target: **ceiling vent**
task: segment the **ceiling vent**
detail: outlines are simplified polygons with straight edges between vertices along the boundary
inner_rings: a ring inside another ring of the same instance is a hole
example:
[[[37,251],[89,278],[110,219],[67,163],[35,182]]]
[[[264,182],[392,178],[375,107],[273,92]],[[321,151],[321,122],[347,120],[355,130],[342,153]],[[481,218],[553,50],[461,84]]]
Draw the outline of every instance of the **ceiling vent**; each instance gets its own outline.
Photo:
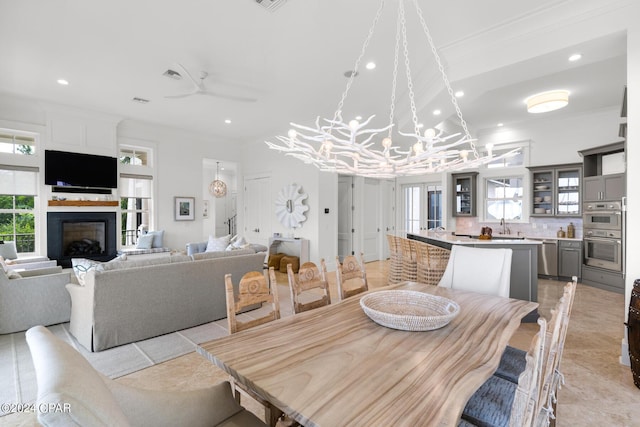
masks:
[[[182,78],[181,74],[176,71],[169,69],[167,69],[162,75],[176,80],[180,80]]]
[[[255,2],[259,4],[269,11],[273,12],[285,3],[288,0],[255,0]]]

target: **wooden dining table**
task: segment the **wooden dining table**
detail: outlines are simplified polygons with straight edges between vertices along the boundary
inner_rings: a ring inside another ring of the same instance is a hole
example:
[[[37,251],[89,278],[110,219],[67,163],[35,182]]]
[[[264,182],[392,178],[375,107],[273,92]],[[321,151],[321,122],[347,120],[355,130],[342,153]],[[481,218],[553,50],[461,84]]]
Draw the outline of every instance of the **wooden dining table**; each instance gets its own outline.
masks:
[[[359,295],[331,305],[291,316],[248,330],[202,344],[196,349],[199,353],[244,385],[250,388],[304,426],[456,426],[468,399],[493,373],[510,338],[519,326],[522,318],[537,307],[537,303],[410,282],[377,289],[403,289],[419,291],[451,299],[460,305],[460,312],[448,325],[436,330],[416,332],[391,329],[375,323],[361,309]]]

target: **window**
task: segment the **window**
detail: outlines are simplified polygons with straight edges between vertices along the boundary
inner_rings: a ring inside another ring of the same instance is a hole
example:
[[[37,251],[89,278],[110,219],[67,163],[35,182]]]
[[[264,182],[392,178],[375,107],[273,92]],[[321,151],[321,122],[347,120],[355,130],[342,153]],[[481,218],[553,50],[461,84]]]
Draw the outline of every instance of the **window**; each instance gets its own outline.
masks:
[[[422,230],[434,229],[443,225],[442,220],[442,189],[441,185],[435,184],[411,184],[403,186],[404,229],[408,232],[416,233]]]
[[[33,134],[4,129],[0,129],[0,153],[5,153],[21,155],[31,155],[35,154],[36,144],[36,136]]]
[[[509,220],[518,220],[522,219],[523,185],[523,178],[519,176],[517,177],[499,177],[486,179],[486,200],[485,219],[490,220],[498,220],[502,219]]]
[[[30,168],[22,168],[0,165],[0,240],[16,242],[17,253],[31,253],[36,252],[35,197],[37,190],[37,170]]]
[[[496,157],[503,155],[515,149],[519,149],[517,153],[506,158],[498,159],[494,160],[486,165],[487,169],[507,168],[514,167],[523,167],[525,164],[526,157],[528,153],[528,142],[514,142],[516,143],[501,144],[493,148],[492,152],[495,158]],[[482,155],[486,155],[488,150],[484,146]]]
[[[141,175],[121,174],[119,190],[121,195],[120,203],[121,211],[121,244],[124,246],[136,245],[138,237],[143,230],[149,230],[151,226],[152,210],[152,197],[153,179],[151,176]]]
[[[140,147],[130,146],[124,146],[124,145],[120,147],[119,158],[120,163],[129,165],[138,166],[150,166],[150,149]]]

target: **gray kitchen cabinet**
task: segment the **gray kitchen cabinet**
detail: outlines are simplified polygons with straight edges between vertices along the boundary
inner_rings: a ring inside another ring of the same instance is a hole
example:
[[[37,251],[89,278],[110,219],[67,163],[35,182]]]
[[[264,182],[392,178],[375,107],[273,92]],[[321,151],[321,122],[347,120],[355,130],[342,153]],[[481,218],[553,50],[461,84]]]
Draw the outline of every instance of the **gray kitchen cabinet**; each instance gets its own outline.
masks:
[[[532,190],[532,209],[531,216],[552,216],[579,217],[581,214],[581,200],[582,164],[566,164],[560,165],[534,167],[530,167],[531,172]]]
[[[585,202],[600,201],[606,201],[621,200],[625,195],[626,190],[625,187],[626,180],[624,172],[619,174],[603,175],[585,177],[583,180],[583,186],[584,190],[583,194]]]
[[[476,205],[477,195],[477,172],[468,172],[470,173],[452,174],[452,182],[453,186],[452,197],[452,216],[457,217],[473,217],[477,216],[477,209]]]
[[[559,240],[558,245],[558,277],[570,278],[574,276],[581,278],[583,258],[582,253],[582,242],[580,241]]]

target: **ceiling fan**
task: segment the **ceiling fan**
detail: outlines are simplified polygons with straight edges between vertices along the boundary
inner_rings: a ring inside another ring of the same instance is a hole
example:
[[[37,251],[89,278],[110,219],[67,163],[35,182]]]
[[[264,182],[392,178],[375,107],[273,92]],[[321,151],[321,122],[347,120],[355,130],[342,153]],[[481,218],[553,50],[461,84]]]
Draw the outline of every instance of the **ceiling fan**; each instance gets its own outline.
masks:
[[[177,65],[181,72],[176,72],[172,70],[168,70],[164,74],[170,77],[179,79],[182,76],[186,76],[193,85],[194,87],[192,91],[181,94],[164,96],[165,98],[174,99],[183,98],[195,95],[206,95],[231,100],[245,102],[257,102],[256,98],[247,97],[227,94],[209,90],[205,86],[204,81],[209,75],[209,73],[205,71],[200,71],[199,81],[194,78],[187,70],[185,67],[178,63]]]

